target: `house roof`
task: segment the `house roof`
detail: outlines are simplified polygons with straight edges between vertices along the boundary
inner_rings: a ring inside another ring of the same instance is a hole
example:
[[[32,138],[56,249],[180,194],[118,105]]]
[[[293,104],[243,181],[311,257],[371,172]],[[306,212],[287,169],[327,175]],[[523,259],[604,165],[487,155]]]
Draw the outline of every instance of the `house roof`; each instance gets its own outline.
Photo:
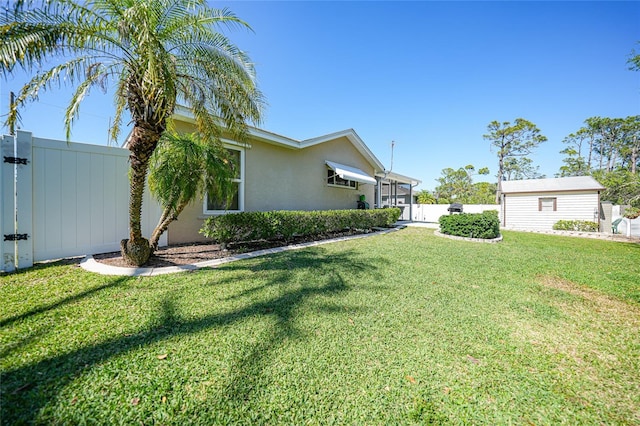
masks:
[[[395,181],[399,183],[408,184],[415,186],[423,182],[417,179],[389,171],[383,171],[385,172],[375,174],[379,177],[384,181],[386,180],[391,181]]]
[[[537,179],[521,180],[503,181],[501,184],[501,192],[505,194],[512,193],[525,193],[554,192],[600,190],[606,189],[591,176],[579,176],[577,177],[567,177],[559,178]]]
[[[374,175],[385,180],[397,181],[399,183],[406,183],[414,186],[420,184],[420,180],[393,172],[385,170],[384,166],[357,134],[354,129],[348,129],[304,140],[298,140],[281,135],[251,126],[248,126],[248,132],[251,137],[257,140],[267,143],[292,149],[302,149],[344,137],[351,142],[356,149],[374,168]],[[191,110],[184,106],[178,105],[173,116],[175,120],[191,123],[195,121]],[[127,147],[131,134],[129,134],[122,146]]]
[[[302,149],[344,137],[349,140],[356,149],[374,168],[376,174],[385,170],[383,165],[371,151],[353,129],[348,129],[309,139],[301,140],[294,139],[261,129],[249,125],[248,130],[249,135],[253,138],[266,143],[293,149]],[[193,116],[191,111],[187,108],[183,106],[177,106],[174,118],[181,121],[193,122]]]

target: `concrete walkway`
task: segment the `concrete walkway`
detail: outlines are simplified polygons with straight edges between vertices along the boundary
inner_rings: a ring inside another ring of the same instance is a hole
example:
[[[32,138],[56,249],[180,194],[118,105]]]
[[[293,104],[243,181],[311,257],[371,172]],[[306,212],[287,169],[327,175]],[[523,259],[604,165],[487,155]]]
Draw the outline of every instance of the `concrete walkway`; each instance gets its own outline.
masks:
[[[586,238],[599,239],[622,242],[629,242],[636,243],[640,242],[640,237],[636,236],[628,237],[622,234],[615,234],[600,232],[588,232],[568,231],[546,230],[538,230],[522,228],[501,228],[502,230],[511,231],[535,233],[553,235],[568,236]]]
[[[422,227],[425,228],[438,229],[439,227],[439,223],[431,222],[416,222],[404,221],[400,221],[395,224],[397,226]]]
[[[395,228],[388,229],[369,233],[310,242],[243,253],[223,258],[208,260],[192,264],[164,267],[153,267],[149,268],[141,267],[120,267],[108,265],[98,262],[90,254],[81,261],[80,266],[87,271],[106,275],[129,276],[153,276],[181,272],[185,272],[197,270],[201,268],[214,268],[230,262],[293,250],[354,239],[364,238],[376,235],[380,235],[392,232],[404,228],[404,224],[396,224]]]

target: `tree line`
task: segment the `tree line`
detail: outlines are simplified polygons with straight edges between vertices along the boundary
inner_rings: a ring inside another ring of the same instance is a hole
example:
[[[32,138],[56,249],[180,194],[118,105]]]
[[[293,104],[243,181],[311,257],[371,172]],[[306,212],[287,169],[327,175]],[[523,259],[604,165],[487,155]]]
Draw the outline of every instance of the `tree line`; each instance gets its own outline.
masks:
[[[584,121],[584,126],[568,136],[562,141],[568,146],[560,152],[565,155],[557,177],[578,176],[591,175],[606,188],[601,199],[611,201],[617,204],[630,204],[636,206],[640,205],[640,176],[638,172],[640,164],[640,115],[623,118],[591,117]]]
[[[490,204],[499,202],[499,195],[500,183],[504,180],[515,180],[545,177],[538,172],[538,168],[528,156],[533,153],[536,147],[547,140],[534,123],[522,118],[516,118],[513,123],[506,121],[502,122],[492,121],[487,127],[487,133],[482,137],[490,142],[491,149],[497,154],[498,162],[497,183],[480,182],[473,183],[474,174],[489,175],[489,169],[484,167],[475,172],[475,168],[472,164],[458,169],[446,168],[442,170],[442,176],[436,180],[440,183],[433,192],[425,190],[418,193],[418,203],[445,204],[453,202],[468,204]]]
[[[602,199],[618,204],[640,205],[640,115],[623,118],[595,117],[587,118],[581,128],[567,136],[562,142],[568,146],[559,152],[564,155],[563,164],[555,177],[592,176],[606,188],[602,195]],[[499,203],[499,183],[506,180],[514,180],[544,178],[529,156],[542,143],[547,140],[534,123],[518,117],[513,123],[492,121],[487,127],[488,131],[482,138],[490,141],[491,147],[497,155],[498,162],[497,183],[482,182],[474,183],[473,176],[490,174],[488,168],[482,168],[476,173],[473,164],[458,169],[444,168],[434,191],[423,190],[418,193],[418,203],[433,204],[447,204],[454,202],[469,204]]]

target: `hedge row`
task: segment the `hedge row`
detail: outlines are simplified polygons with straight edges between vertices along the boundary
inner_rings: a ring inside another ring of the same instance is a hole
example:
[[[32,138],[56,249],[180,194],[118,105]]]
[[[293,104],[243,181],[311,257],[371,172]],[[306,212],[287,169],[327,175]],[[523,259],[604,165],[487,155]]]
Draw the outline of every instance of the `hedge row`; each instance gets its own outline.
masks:
[[[598,223],[590,221],[572,220],[560,220],[553,225],[552,229],[557,230],[579,231],[584,232],[596,232],[600,229]]]
[[[209,238],[219,243],[226,244],[234,242],[283,239],[288,241],[295,237],[304,236],[314,236],[351,229],[357,229],[368,230],[374,227],[390,227],[397,221],[401,213],[400,209],[396,208],[363,210],[294,211],[240,212],[211,217],[206,220],[200,233]]]
[[[439,219],[440,228],[440,232],[450,235],[470,238],[491,239],[497,238],[500,234],[500,224],[497,211],[492,210],[477,214],[465,213],[441,216]]]

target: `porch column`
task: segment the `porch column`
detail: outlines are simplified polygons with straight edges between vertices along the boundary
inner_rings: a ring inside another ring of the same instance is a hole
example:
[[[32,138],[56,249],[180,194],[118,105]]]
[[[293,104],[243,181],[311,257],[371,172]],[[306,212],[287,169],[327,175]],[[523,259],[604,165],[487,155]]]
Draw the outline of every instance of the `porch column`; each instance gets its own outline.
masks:
[[[394,206],[396,206],[397,208],[398,202],[398,183],[397,181],[394,181]]]
[[[410,182],[409,185],[409,221],[412,222],[413,222],[413,216],[412,212],[413,206],[413,186]]]

